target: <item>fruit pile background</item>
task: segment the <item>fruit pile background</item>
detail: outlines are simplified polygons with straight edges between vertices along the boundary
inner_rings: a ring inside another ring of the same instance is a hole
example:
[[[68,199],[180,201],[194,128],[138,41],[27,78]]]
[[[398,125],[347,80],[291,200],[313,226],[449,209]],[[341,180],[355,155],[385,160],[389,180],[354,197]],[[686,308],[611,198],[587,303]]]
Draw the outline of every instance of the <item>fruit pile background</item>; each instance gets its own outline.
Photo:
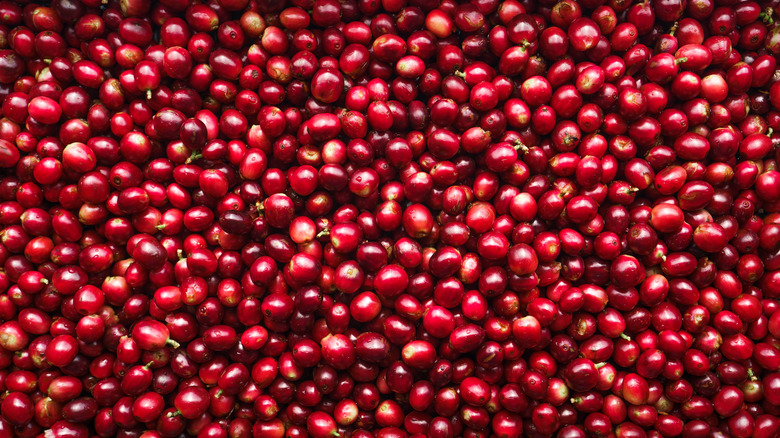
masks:
[[[780,434],[780,76],[780,0],[101,0],[3,1],[0,8],[0,438],[519,438],[777,438]]]

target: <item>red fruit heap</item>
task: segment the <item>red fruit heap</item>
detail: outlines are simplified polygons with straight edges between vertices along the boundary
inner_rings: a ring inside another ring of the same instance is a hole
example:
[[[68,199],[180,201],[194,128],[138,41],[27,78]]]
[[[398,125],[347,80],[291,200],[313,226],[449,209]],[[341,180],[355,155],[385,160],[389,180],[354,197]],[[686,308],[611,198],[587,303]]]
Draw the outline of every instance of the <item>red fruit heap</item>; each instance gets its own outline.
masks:
[[[780,429],[780,0],[52,0],[2,1],[0,15],[0,438],[545,438],[778,438]]]

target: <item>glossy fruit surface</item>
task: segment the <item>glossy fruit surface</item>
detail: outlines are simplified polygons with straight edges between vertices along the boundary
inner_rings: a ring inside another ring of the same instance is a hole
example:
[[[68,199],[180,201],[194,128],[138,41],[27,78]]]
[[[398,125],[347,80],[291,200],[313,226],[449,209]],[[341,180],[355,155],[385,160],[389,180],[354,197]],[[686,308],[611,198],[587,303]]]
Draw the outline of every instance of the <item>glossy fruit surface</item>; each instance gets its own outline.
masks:
[[[780,7],[776,1],[730,0],[207,0],[27,0],[0,2],[0,437],[89,438],[268,438],[780,437],[780,95]]]

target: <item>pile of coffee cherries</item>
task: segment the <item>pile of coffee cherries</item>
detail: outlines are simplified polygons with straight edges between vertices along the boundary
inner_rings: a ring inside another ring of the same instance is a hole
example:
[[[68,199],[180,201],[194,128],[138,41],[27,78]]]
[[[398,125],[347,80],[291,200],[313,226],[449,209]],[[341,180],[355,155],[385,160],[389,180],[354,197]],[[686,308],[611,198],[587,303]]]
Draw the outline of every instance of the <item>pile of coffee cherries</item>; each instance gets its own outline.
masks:
[[[52,0],[3,0],[0,14],[0,438],[308,438],[778,438],[780,427],[780,0]]]

